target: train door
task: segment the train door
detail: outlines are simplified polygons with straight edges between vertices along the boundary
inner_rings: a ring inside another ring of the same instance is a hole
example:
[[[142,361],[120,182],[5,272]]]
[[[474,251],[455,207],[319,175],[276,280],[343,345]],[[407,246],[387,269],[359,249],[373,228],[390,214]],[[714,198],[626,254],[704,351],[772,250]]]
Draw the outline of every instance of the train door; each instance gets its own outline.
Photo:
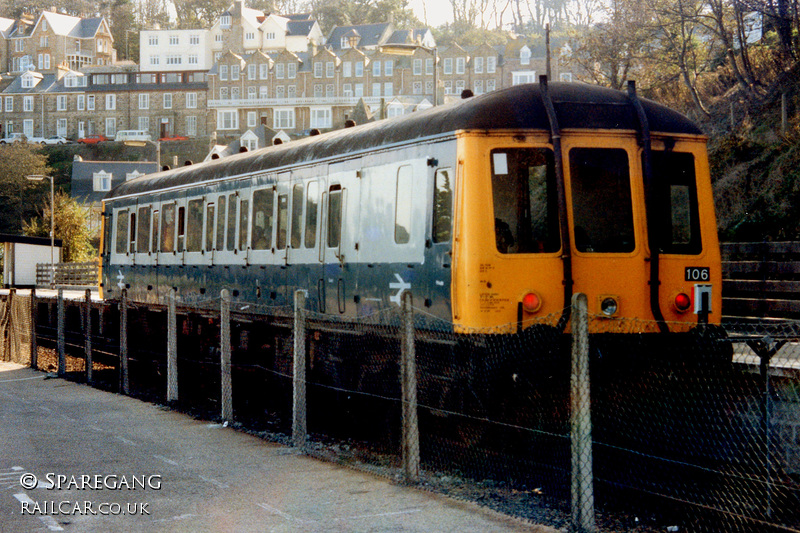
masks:
[[[571,138],[564,145],[564,168],[567,184],[573,257],[572,268],[574,286],[573,291],[586,293],[589,301],[589,312],[608,317],[621,316],[651,317],[647,298],[640,297],[648,286],[649,276],[644,250],[643,225],[644,215],[638,153],[635,138],[628,139],[592,141]]]
[[[248,255],[250,263],[255,267],[256,298],[263,298],[271,301],[277,298],[277,292],[274,287],[274,280],[278,278],[275,273],[274,260],[276,221],[276,207],[277,187],[275,182],[276,176],[272,175],[258,177],[251,196],[252,209],[251,214],[251,225],[250,248]]]
[[[246,253],[241,253],[239,249],[239,223],[241,216],[239,211],[241,206],[239,191],[227,190],[212,195],[215,205],[216,217],[214,263],[229,268],[234,265],[243,265],[246,261]],[[233,277],[225,275],[226,280]]]
[[[320,249],[322,266],[322,279],[318,281],[318,291],[320,295],[321,311],[333,314],[338,313],[343,314],[354,310],[355,301],[347,296],[356,294],[356,261],[358,248],[356,238],[358,234],[359,212],[359,196],[361,168],[361,159],[334,164],[330,166],[328,180],[324,194],[324,247]]]
[[[290,172],[279,174],[275,190],[275,220],[274,261],[277,266],[273,289],[279,293],[286,304],[292,302],[288,287],[291,285],[291,276],[287,271],[287,249],[289,245],[289,233],[291,189]]]
[[[431,166],[429,172],[432,176],[431,187],[427,188],[431,215],[430,233],[426,237],[427,257],[425,263],[425,273],[422,278],[427,279],[424,305],[429,308],[434,315],[448,318],[451,316],[448,304],[450,297],[450,284],[452,268],[452,259],[453,215],[455,183],[455,167],[442,160],[438,166]]]
[[[316,284],[320,274],[319,233],[320,203],[321,195],[320,180],[316,175],[320,169],[310,169],[302,173],[293,174],[291,184],[289,237],[287,253],[287,262],[293,272],[292,276],[297,288],[307,289]],[[310,294],[311,300],[316,300],[317,294]]]

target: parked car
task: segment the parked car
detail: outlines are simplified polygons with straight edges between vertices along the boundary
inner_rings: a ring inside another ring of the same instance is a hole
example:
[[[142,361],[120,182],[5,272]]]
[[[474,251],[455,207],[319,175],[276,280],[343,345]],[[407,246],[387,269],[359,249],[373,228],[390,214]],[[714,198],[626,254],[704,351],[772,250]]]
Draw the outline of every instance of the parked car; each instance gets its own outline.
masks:
[[[12,133],[8,136],[6,138],[0,139],[0,144],[6,144],[20,142],[26,142],[29,144],[42,144],[46,140],[42,137],[35,137],[33,136],[29,137],[22,133],[16,132],[17,133]]]
[[[151,141],[152,138],[148,132],[143,130],[122,130],[117,132],[114,138],[115,141]]]
[[[96,144],[100,142],[108,141],[109,139],[105,135],[99,134],[91,134],[93,135],[88,135],[82,138],[77,141],[78,143],[89,144]]]
[[[160,141],[177,141],[188,140],[188,137],[179,135],[174,135],[170,136],[166,136],[158,139]]]
[[[70,140],[63,137],[59,135],[56,135],[49,137],[44,140],[44,144],[51,145],[66,144],[71,142]]]

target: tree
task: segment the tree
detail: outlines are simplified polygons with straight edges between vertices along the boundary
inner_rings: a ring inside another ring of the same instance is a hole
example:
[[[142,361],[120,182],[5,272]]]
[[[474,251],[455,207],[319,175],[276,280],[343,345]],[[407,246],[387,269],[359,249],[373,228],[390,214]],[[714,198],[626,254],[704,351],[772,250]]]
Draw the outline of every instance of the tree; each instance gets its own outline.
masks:
[[[0,159],[3,163],[0,167],[0,207],[0,233],[20,234],[22,227],[22,221],[36,212],[31,206],[36,205],[36,184],[26,179],[27,175],[49,175],[51,170],[47,165],[47,157],[43,155],[40,147],[21,143],[14,143],[9,145],[0,145]]]
[[[323,32],[328,33],[333,27],[342,26],[382,23],[391,21],[399,29],[409,29],[420,25],[419,21],[408,6],[408,0],[311,0],[309,4],[313,15],[323,29]]]
[[[91,244],[92,235],[88,228],[88,216],[86,208],[80,205],[74,198],[62,191],[58,191],[55,196],[55,237],[63,241],[62,256],[62,262],[84,262],[95,258],[97,253]],[[24,234],[30,236],[50,236],[51,207],[48,200],[41,208],[41,217],[32,219],[23,223]]]

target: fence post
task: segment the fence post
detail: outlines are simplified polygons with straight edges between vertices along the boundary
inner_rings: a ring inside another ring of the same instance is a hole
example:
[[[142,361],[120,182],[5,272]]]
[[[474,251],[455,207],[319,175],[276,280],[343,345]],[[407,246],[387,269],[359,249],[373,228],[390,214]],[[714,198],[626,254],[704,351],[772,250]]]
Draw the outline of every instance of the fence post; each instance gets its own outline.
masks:
[[[120,310],[120,345],[119,390],[124,394],[129,394],[128,358],[128,347],[127,336],[128,332],[127,323],[127,289],[122,289],[121,299],[119,304]]]
[[[419,479],[420,458],[418,417],[417,406],[417,385],[414,334],[414,324],[412,308],[412,293],[405,290],[402,301],[402,315],[403,329],[401,345],[401,376],[402,398],[402,462],[406,480],[415,484]]]
[[[30,312],[31,316],[30,333],[30,364],[31,368],[36,369],[38,368],[38,350],[36,334],[37,311],[38,307],[36,300],[36,295],[35,288],[31,288],[30,302],[31,308]]]
[[[306,371],[306,295],[304,291],[296,290],[294,297],[294,337],[293,380],[293,417],[292,436],[293,446],[302,450],[305,448],[307,432]]]
[[[168,296],[168,325],[167,368],[167,402],[174,402],[178,400],[178,377],[177,354],[177,336],[176,313],[176,294],[174,289],[170,289]]]
[[[85,289],[85,323],[84,327],[85,335],[85,347],[86,375],[87,383],[91,385],[93,381],[93,367],[92,344],[91,308],[91,289]]]
[[[596,532],[594,506],[590,391],[588,319],[588,302],[585,294],[577,293],[572,296],[572,353],[571,376],[571,421],[572,477],[572,531],[586,533]]]
[[[65,337],[65,316],[64,301],[63,288],[58,288],[57,313],[57,334],[58,376],[63,377],[66,373]]]
[[[221,292],[220,328],[221,356],[221,415],[224,421],[231,421],[233,417],[232,392],[231,367],[231,334],[230,311],[231,299],[229,291],[224,288]]]

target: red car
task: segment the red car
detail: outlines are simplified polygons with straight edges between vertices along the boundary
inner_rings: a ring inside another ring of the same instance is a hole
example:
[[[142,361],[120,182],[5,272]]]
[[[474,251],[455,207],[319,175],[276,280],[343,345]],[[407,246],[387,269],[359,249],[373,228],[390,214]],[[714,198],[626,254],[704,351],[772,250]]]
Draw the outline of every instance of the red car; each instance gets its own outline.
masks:
[[[96,144],[100,142],[109,141],[109,140],[106,136],[99,134],[93,134],[77,140],[78,143],[89,144]]]
[[[177,141],[188,140],[188,137],[183,136],[179,135],[172,135],[174,136],[169,136],[160,138],[157,140],[162,141]]]

